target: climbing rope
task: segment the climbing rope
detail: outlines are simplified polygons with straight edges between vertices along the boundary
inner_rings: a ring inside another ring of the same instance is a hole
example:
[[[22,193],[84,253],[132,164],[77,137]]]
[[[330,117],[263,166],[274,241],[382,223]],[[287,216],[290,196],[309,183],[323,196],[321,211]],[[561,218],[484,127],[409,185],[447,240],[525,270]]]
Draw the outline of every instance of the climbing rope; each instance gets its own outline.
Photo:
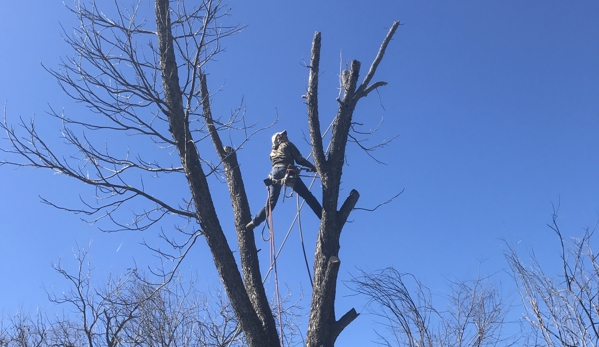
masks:
[[[287,241],[297,221],[298,223],[300,237],[300,240],[302,247],[304,258],[311,285],[313,288],[313,281],[305,249],[305,244],[304,244],[302,228],[301,227],[300,212],[302,208],[305,203],[305,200],[299,203],[299,195],[296,195],[297,201],[297,211],[295,216],[289,227],[281,244],[275,255],[274,260],[278,259]],[[314,184],[317,177],[316,175],[312,176],[309,176],[313,178],[308,187],[309,191]],[[271,264],[271,266],[265,275],[263,280],[263,284],[265,282],[273,268]],[[264,234],[265,226],[262,230],[262,239],[265,241],[269,241],[270,237],[265,239]],[[269,205],[269,199],[266,204]],[[267,198],[270,197],[270,192],[269,195]],[[285,191],[282,192],[285,194]],[[270,217],[270,211],[269,214]]]
[[[276,258],[276,248],[274,234],[274,227],[272,214],[272,210],[270,202],[270,186],[267,186],[268,196],[268,214],[270,234],[270,259],[271,263],[269,271],[274,268],[275,280],[275,295],[277,302],[278,318],[279,322],[280,336],[281,346],[284,347],[283,333],[282,314],[281,301],[280,296],[277,265]]]
[[[300,194],[296,195],[296,202],[298,211],[296,215],[297,216],[299,232],[300,240],[306,267],[311,285],[313,288],[313,284],[312,275],[309,266],[308,258],[307,257],[303,238],[303,234],[300,215],[300,211],[301,207],[299,199],[299,195]]]

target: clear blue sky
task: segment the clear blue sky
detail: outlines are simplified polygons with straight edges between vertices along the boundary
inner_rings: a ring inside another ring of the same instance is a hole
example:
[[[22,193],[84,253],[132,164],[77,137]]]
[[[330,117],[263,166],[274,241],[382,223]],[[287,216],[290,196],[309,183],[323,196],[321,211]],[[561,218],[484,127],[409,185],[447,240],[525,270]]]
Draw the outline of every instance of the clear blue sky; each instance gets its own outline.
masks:
[[[262,181],[269,171],[268,154],[272,132],[286,129],[303,154],[308,155],[306,109],[301,95],[305,92],[308,70],[301,64],[308,61],[314,31],[322,32],[321,80],[320,93],[322,123],[327,125],[335,114],[339,67],[354,58],[362,62],[364,75],[393,20],[402,22],[375,78],[390,83],[361,102],[354,118],[369,130],[384,122],[370,143],[398,136],[390,145],[373,154],[388,165],[379,165],[354,146],[350,147],[343,183],[344,194],[355,188],[362,194],[358,206],[370,209],[405,188],[401,197],[371,213],[355,210],[341,237],[342,282],[358,269],[374,270],[389,266],[414,274],[440,296],[448,279],[463,279],[492,274],[508,297],[514,288],[502,271],[508,268],[503,256],[506,240],[524,254],[532,248],[541,259],[557,255],[557,241],[545,224],[551,221],[552,204],[560,204],[559,221],[567,236],[576,236],[599,220],[599,3],[595,1],[300,1],[229,1],[233,9],[229,22],[249,25],[244,32],[223,42],[227,50],[208,66],[210,89],[223,88],[215,97],[213,106],[216,114],[226,115],[244,99],[248,118],[264,127],[279,116],[278,125],[252,138],[239,155],[254,214],[266,197]],[[91,259],[98,281],[121,272],[136,260],[141,267],[157,262],[139,243],[143,239],[155,241],[157,232],[104,234],[73,215],[41,204],[38,195],[60,202],[76,204],[80,196],[91,197],[94,192],[51,172],[0,167],[0,306],[2,315],[13,315],[17,310],[56,309],[47,303],[43,287],[61,289],[65,285],[49,266],[60,259],[73,266],[72,249],[93,241]],[[77,23],[59,0],[0,2],[1,98],[10,121],[35,116],[44,132],[52,139],[59,139],[59,124],[45,121],[48,107],[81,113],[40,65],[57,68],[60,58],[73,54],[61,39],[60,24],[69,32]],[[289,285],[295,295],[300,286],[307,296],[302,306],[309,307],[309,285],[296,230],[292,232],[280,261],[282,281]],[[370,316],[363,315],[340,336],[339,345],[361,345],[374,339]],[[215,271],[205,246],[201,243],[186,266],[212,286],[216,285]],[[279,241],[296,207],[291,199],[277,206],[275,219]],[[339,286],[338,315],[353,307],[362,313],[365,303]],[[317,223],[309,210],[302,214],[309,256],[313,253]],[[225,196],[219,203],[224,217],[230,208]],[[225,224],[230,241],[234,242],[232,224]]]

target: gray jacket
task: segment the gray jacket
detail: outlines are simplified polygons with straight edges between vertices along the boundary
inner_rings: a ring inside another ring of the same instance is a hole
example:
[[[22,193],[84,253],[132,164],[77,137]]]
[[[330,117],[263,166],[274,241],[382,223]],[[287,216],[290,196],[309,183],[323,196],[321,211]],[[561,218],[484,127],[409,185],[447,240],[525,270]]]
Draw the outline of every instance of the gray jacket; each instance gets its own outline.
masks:
[[[294,144],[288,141],[286,141],[274,146],[270,154],[270,157],[273,167],[286,167],[289,165],[294,165],[294,162],[300,165],[315,169],[314,165],[304,158]]]

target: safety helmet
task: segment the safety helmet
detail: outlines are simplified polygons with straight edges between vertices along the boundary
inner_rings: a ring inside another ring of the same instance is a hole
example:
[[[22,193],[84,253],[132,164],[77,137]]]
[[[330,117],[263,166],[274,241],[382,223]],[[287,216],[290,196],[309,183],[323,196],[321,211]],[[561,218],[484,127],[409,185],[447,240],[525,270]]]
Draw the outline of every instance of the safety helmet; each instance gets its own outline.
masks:
[[[286,130],[283,130],[283,131],[275,133],[272,137],[272,144],[275,145],[277,144],[279,136],[284,134],[285,135],[287,134]]]

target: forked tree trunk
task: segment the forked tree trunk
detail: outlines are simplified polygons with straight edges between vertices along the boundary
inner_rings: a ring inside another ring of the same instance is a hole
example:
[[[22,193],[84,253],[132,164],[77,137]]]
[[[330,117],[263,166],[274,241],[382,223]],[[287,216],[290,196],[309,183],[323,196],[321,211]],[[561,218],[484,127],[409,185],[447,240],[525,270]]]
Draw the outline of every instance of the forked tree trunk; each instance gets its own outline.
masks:
[[[169,119],[170,129],[183,165],[197,213],[197,218],[205,236],[223,285],[249,345],[253,347],[263,346],[274,347],[280,344],[275,322],[261,280],[253,231],[244,230],[243,224],[250,220],[249,208],[236,156],[232,149],[223,147],[212,120],[205,76],[199,72],[204,115],[214,145],[224,167],[233,205],[244,278],[242,278],[215,211],[207,181],[185,115],[179,83],[170,23],[169,0],[156,0],[156,17],[165,107],[163,111]],[[339,102],[339,110],[334,124],[329,155],[325,157],[320,129],[317,98],[320,51],[320,33],[315,34],[312,51],[309,89],[307,95],[309,125],[315,163],[323,184],[323,214],[318,238],[314,263],[314,286],[306,345],[310,347],[332,346],[342,330],[358,316],[354,308],[337,320],[334,311],[337,280],[340,263],[338,255],[340,246],[339,241],[342,228],[359,197],[358,191],[352,190],[340,209],[337,210],[342,172],[346,147],[355,107],[359,99],[385,83],[379,82],[368,86],[389,41],[400,23],[396,22],[392,27],[362,85],[358,85],[360,63],[352,60],[348,82],[344,87],[344,97]]]

